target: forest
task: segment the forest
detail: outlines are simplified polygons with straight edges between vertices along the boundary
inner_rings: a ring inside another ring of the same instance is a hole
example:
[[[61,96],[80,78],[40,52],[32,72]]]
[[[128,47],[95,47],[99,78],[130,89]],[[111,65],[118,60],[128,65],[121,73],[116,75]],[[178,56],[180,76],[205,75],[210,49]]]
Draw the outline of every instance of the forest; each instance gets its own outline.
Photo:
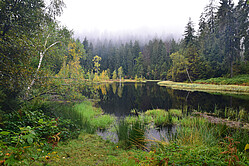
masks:
[[[248,17],[249,10],[247,1],[243,0],[239,1],[238,5],[234,5],[233,1],[227,0],[222,0],[218,6],[213,0],[205,8],[200,18],[198,31],[194,29],[194,24],[190,18],[185,28],[182,39],[176,42],[173,38],[165,41],[156,38],[142,44],[138,41],[132,41],[118,44],[105,40],[92,43],[85,37],[83,41],[77,39],[73,39],[73,32],[59,25],[55,18],[62,13],[63,5],[62,1],[57,0],[47,6],[41,1],[30,1],[27,3],[16,1],[10,3],[4,0],[1,4],[2,8],[1,17],[1,89],[3,94],[19,95],[25,98],[32,90],[34,86],[44,90],[48,82],[50,77],[79,78],[91,79],[96,75],[105,74],[109,79],[118,74],[118,69],[120,69],[120,75],[124,78],[138,78],[158,80],[189,81],[224,76],[231,76],[249,73],[248,60],[249,62],[249,36],[248,28],[249,24]]]
[[[55,146],[59,141],[77,137],[79,130],[77,126],[69,121],[55,117],[52,112],[44,111],[53,108],[53,105],[46,105],[44,101],[54,99],[65,102],[70,101],[81,101],[86,99],[79,91],[84,90],[88,93],[94,93],[94,89],[84,82],[99,82],[103,80],[129,79],[154,80],[171,80],[177,82],[190,82],[200,79],[206,79],[220,77],[232,77],[249,73],[249,0],[241,0],[235,5],[232,0],[220,0],[219,5],[212,0],[200,15],[198,29],[193,28],[196,23],[192,22],[190,17],[183,33],[183,37],[177,41],[173,38],[166,39],[154,38],[145,43],[138,40],[116,43],[111,40],[96,40],[95,42],[88,40],[87,35],[83,40],[75,39],[73,31],[64,26],[60,25],[56,18],[62,14],[65,6],[63,0],[51,0],[48,4],[43,0],[1,0],[0,5],[0,105],[0,152],[0,165],[7,161],[11,164],[21,160],[22,153],[32,144],[37,149],[48,142]]]
[[[244,1],[240,1],[236,7],[232,1],[221,1],[220,5],[216,5],[214,1],[210,1],[210,3],[204,10],[200,17],[199,26],[198,30],[194,30],[194,24],[190,18],[183,35],[183,39],[176,41],[172,38],[165,41],[159,38],[152,39],[145,44],[138,41],[132,41],[120,44],[114,44],[111,40],[97,41],[94,45],[85,38],[82,43],[86,51],[86,58],[81,60],[81,64],[86,72],[93,69],[93,65],[92,60],[95,55],[102,57],[100,71],[107,70],[111,73],[115,70],[117,71],[119,67],[122,67],[124,76],[128,78],[142,77],[147,79],[151,79],[181,81],[212,78],[213,77],[228,76],[232,77],[239,74],[248,74],[249,47],[248,30],[248,4]],[[188,79],[187,72],[190,74]]]

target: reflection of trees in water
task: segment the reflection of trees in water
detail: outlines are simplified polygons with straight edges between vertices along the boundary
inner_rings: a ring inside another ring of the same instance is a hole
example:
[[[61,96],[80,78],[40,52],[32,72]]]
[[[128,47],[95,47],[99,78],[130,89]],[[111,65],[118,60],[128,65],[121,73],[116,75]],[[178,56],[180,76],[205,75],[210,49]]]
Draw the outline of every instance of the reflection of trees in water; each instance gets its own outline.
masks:
[[[137,86],[137,82],[136,81],[134,85],[136,90],[137,90],[138,84]]]
[[[116,94],[117,86],[116,82],[115,84],[114,82],[112,85],[111,83],[113,94]]]
[[[123,88],[123,86],[119,86],[118,89],[118,93],[117,93],[120,98],[122,98]]]
[[[129,114],[132,109],[137,109],[140,111],[145,111],[150,109],[154,109],[158,108],[167,110],[173,108],[192,111],[193,110],[199,110],[203,112],[214,112],[215,108],[224,109],[231,106],[235,108],[240,107],[245,109],[248,113],[249,104],[248,99],[240,99],[228,96],[214,95],[202,92],[192,92],[176,90],[164,87],[160,87],[156,84],[132,83],[114,83],[112,84],[104,84],[96,85],[98,88],[100,99],[101,99],[100,104],[103,110],[107,111],[108,113],[123,114]]]
[[[234,109],[238,109],[240,107],[248,111],[249,107],[249,103],[247,99],[242,99],[230,96],[219,95],[215,95],[207,93],[201,92],[190,92],[177,90],[167,89],[167,92],[170,94],[170,98],[172,98],[173,107],[175,108],[179,108],[183,106],[187,106],[190,110],[191,109],[199,110],[203,112],[214,112],[214,110],[218,108],[218,109],[225,110],[226,107],[230,107]]]

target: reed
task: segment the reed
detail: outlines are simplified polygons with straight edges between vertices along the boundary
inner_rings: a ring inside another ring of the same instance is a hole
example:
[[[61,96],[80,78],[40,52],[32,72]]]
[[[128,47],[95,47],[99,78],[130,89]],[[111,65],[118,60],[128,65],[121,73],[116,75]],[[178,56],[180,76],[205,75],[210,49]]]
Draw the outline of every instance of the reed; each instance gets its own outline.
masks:
[[[102,110],[99,108],[95,108],[90,101],[84,101],[84,102],[76,104],[61,104],[55,108],[54,109],[53,113],[58,117],[62,117],[68,119],[70,119],[75,123],[80,126],[81,126],[81,129],[88,133],[94,133],[98,129],[105,129],[109,127],[110,125],[114,123],[115,119],[114,115],[103,114]]]
[[[184,117],[180,122],[177,132],[169,137],[164,136],[170,138],[169,140],[165,139],[155,141],[155,146],[152,147],[154,148],[153,159],[151,157],[149,161],[160,163],[167,160],[167,164],[194,165],[229,165],[229,160],[233,162],[236,165],[245,165],[249,164],[249,159],[247,154],[246,156],[245,148],[248,143],[249,137],[249,131],[244,129],[237,129],[230,128],[224,124],[216,124],[212,123],[205,119],[201,117]],[[232,143],[228,141],[227,140],[232,140]],[[236,161],[232,160],[236,158]]]
[[[130,147],[130,142],[128,141],[129,139],[129,128],[130,124],[126,121],[123,119],[121,119],[116,126],[115,126],[119,142],[119,146],[122,147],[126,148]]]
[[[145,146],[145,132],[146,128],[144,123],[138,120],[134,122],[131,124],[126,121],[127,120],[121,119],[116,127],[116,130],[119,141],[119,146],[124,148],[125,149],[129,149],[133,147],[135,147],[139,149],[143,149]]]
[[[149,110],[145,112],[145,116],[150,117],[154,120],[152,120],[156,126],[160,126],[161,127],[169,125],[172,125],[176,120],[173,116],[174,113],[175,116],[175,114],[179,114],[180,113],[176,111],[175,110],[173,114],[172,114],[170,110],[168,111],[167,111],[160,109],[155,109],[153,110]]]
[[[245,122],[249,122],[249,112],[248,112],[243,108],[234,109],[234,108],[225,107],[225,109],[224,110],[220,109],[218,109],[215,105],[214,114],[214,115],[219,117],[226,118],[230,120],[240,121]]]
[[[143,122],[139,121],[135,121],[137,122],[133,123],[129,129],[129,141],[131,144],[133,146],[139,149],[141,149],[145,148],[145,132],[146,128]]]

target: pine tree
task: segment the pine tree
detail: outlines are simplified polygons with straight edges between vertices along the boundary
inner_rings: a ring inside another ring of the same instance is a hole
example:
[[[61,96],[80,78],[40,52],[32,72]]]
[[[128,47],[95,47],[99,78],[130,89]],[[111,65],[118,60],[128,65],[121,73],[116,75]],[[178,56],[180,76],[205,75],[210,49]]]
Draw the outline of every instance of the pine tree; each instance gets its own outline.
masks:
[[[225,59],[228,65],[229,67],[230,65],[230,76],[233,77],[233,67],[234,61],[236,57],[236,46],[235,39],[236,31],[235,33],[236,28],[235,26],[234,7],[232,0],[221,0],[220,5],[221,5],[218,10],[217,15],[219,27],[220,38],[221,38],[220,42],[221,42],[220,46],[224,45],[223,46],[224,55],[226,59]]]
[[[185,28],[184,35],[184,48],[188,47],[190,45],[195,44],[195,40],[196,38],[194,33],[195,33],[193,21],[192,23],[191,18],[189,18],[189,20]]]

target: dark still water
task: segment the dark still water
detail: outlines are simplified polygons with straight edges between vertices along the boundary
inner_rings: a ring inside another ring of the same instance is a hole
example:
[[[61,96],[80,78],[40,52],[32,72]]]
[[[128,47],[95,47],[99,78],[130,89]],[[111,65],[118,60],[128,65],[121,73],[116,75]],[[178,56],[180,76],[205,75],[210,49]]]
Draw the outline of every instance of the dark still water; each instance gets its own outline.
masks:
[[[202,112],[207,112],[211,113],[217,110],[221,111],[225,109],[231,108],[234,110],[239,110],[243,109],[247,114],[249,111],[249,96],[243,95],[224,95],[212,94],[201,92],[191,92],[178,90],[174,90],[170,88],[158,86],[156,83],[115,83],[111,84],[104,84],[98,85],[98,89],[100,100],[98,104],[106,113],[113,114],[117,116],[125,116],[129,115],[132,109],[136,109],[141,112],[151,109],[157,109],[157,108],[166,110],[171,109],[184,109],[188,108],[188,110],[198,110]]]

